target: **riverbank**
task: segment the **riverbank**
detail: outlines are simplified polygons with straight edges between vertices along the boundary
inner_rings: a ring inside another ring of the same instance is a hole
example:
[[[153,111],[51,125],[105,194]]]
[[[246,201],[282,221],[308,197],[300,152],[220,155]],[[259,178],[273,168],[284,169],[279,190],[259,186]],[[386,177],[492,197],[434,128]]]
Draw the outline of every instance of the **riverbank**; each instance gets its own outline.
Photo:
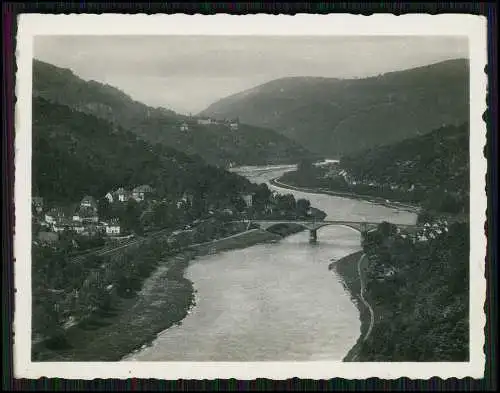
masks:
[[[268,181],[272,185],[278,187],[295,191],[317,194],[322,194],[347,198],[370,202],[371,203],[381,205],[387,207],[406,211],[417,214],[422,210],[419,206],[395,201],[389,201],[383,198],[346,192],[335,191],[322,189],[311,188],[294,186],[281,182],[281,176]]]
[[[180,324],[195,304],[193,283],[184,277],[185,270],[197,257],[228,250],[249,247],[259,243],[279,241],[283,236],[258,229],[253,229],[217,240],[189,246],[177,254],[160,261],[156,269],[144,282],[141,291],[132,299],[121,299],[111,310],[99,313],[93,317],[87,323],[69,328],[64,335],[69,347],[54,350],[50,350],[41,345],[34,345],[34,361],[117,361],[152,342],[160,332],[176,324]],[[296,231],[290,229],[290,234]]]
[[[455,223],[429,240],[414,242],[393,230],[365,237],[364,248],[366,255],[352,254],[332,266],[342,278],[345,286],[358,306],[362,325],[359,339],[343,360],[373,362],[402,361],[410,362],[433,361],[468,361],[469,339],[468,279],[469,275],[468,243],[469,229],[466,223]]]
[[[337,274],[341,277],[344,287],[350,294],[352,300],[356,305],[359,311],[361,326],[359,339],[343,359],[344,362],[356,361],[360,361],[358,358],[361,348],[363,342],[370,333],[373,320],[373,315],[368,304],[364,300],[362,296],[362,283],[360,273],[363,274],[364,267],[363,264],[359,265],[360,260],[363,255],[363,251],[359,251],[346,256],[331,264],[329,269],[334,269]]]

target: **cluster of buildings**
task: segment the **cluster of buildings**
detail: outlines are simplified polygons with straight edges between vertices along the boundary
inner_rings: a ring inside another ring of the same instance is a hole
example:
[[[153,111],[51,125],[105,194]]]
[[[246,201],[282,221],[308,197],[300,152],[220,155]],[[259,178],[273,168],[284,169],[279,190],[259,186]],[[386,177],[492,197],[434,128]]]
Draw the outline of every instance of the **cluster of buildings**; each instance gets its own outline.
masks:
[[[54,241],[58,239],[58,233],[65,231],[70,231],[80,235],[89,236],[95,236],[99,234],[105,234],[109,236],[121,235],[122,229],[118,218],[113,218],[107,221],[103,221],[99,219],[97,202],[93,196],[85,196],[78,205],[69,209],[65,209],[61,207],[54,207],[44,212],[43,199],[35,196],[32,200],[34,209],[38,218],[38,222],[43,229],[39,233],[40,240]],[[52,232],[51,236],[45,232]]]
[[[427,241],[435,239],[442,234],[448,231],[448,224],[447,220],[443,219],[437,219],[431,223],[427,222],[420,228],[416,231],[412,233],[404,233],[398,227],[397,232],[398,236],[404,239],[408,239],[413,243],[427,242]]]
[[[53,207],[45,210],[43,197],[33,197],[32,202],[34,217],[41,228],[38,234],[38,240],[50,243],[56,242],[59,238],[59,234],[64,231],[70,231],[80,235],[92,237],[100,234],[112,237],[121,235],[123,231],[120,221],[117,217],[104,221],[99,216],[97,200],[92,196],[84,196],[82,200],[77,204],[69,208],[57,207]],[[155,191],[150,185],[142,185],[129,190],[121,187],[114,191],[108,192],[104,197],[111,203],[127,202],[130,200],[141,202],[147,199]]]
[[[36,234],[40,242],[53,243],[59,240],[59,233],[68,231],[85,236],[105,235],[110,237],[123,236],[123,229],[118,218],[113,218],[105,220],[99,214],[97,200],[92,196],[86,195],[79,203],[67,208],[59,207],[46,208],[42,197],[33,197],[32,201],[34,222],[39,225]],[[156,200],[154,188],[148,185],[141,185],[131,189],[120,187],[107,193],[104,197],[110,204],[121,204],[133,200],[139,203],[145,201],[140,219],[155,212],[153,208],[156,203],[167,202],[166,199]],[[177,201],[170,201],[179,209],[183,209],[193,205],[193,193],[185,192]],[[239,194],[247,207],[251,207],[253,203],[253,194]],[[233,211],[227,207],[222,213],[232,215]],[[210,206],[210,214],[214,213],[215,207]]]
[[[117,190],[108,192],[105,197],[110,203],[119,202],[126,202],[132,199],[137,202],[141,202],[145,200],[153,194],[155,190],[151,186],[147,185],[142,185],[131,189],[133,190],[128,190],[122,187],[118,188]]]
[[[448,231],[448,222],[445,220],[439,219],[431,224],[427,222],[424,224],[423,228],[418,231],[413,238],[414,241],[419,242],[426,242],[430,240],[435,239],[440,235]]]
[[[204,117],[202,118],[197,118],[194,122],[194,120],[185,121],[180,124],[179,127],[181,131],[189,131],[191,126],[195,124],[204,126],[215,125],[220,125],[228,127],[230,130],[235,131],[239,129],[239,120],[218,120],[208,117]]]
[[[413,243],[424,243],[436,238],[440,235],[448,231],[448,222],[444,219],[439,219],[431,223],[426,223],[419,230],[414,233],[403,233],[398,227],[397,232],[398,236],[404,239],[407,239]],[[377,268],[372,273],[373,277],[378,281],[383,281],[394,276],[399,271],[393,266],[388,266],[380,264],[377,264]]]
[[[382,188],[380,187],[389,187],[392,191],[398,190],[400,191],[411,192],[415,190],[415,185],[413,184],[406,186],[401,185],[393,183],[385,183],[378,181],[374,179],[364,179],[358,178],[349,173],[344,169],[340,170],[337,168],[332,168],[325,174],[325,178],[329,178],[340,177],[348,184],[352,186],[362,185],[366,186]]]

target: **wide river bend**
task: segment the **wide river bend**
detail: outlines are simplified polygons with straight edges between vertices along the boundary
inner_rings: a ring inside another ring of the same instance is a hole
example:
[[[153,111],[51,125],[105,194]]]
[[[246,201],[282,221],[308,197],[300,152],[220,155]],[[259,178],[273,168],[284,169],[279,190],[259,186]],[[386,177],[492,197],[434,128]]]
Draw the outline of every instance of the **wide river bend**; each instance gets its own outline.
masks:
[[[358,311],[336,274],[328,269],[329,261],[339,259],[360,249],[360,234],[351,228],[327,226],[318,230],[318,245],[309,245],[307,232],[298,233],[273,244],[262,244],[198,258],[192,262],[186,271],[186,277],[192,281],[196,290],[196,305],[178,327],[174,326],[159,334],[150,346],[128,356],[123,360],[134,361],[266,361],[341,360],[360,336],[360,324]],[[321,194],[298,192],[271,186],[268,181],[290,170],[295,166],[275,166],[271,167],[240,167],[233,170],[257,183],[267,182],[270,189],[311,200],[311,205],[326,212],[328,219],[365,220],[371,222],[387,220],[395,223],[410,224],[415,222],[416,214],[363,201]]]

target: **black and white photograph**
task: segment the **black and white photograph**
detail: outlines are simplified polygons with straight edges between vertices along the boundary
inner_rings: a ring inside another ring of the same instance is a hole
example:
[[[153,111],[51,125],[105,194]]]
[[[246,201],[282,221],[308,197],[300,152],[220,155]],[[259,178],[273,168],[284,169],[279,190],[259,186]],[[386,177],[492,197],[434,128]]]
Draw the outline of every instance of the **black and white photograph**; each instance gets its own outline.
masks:
[[[482,151],[487,137],[481,114],[486,110],[485,31],[481,18],[446,18],[404,23],[373,17],[356,17],[345,32],[320,19],[302,24],[304,31],[286,32],[298,19],[279,25],[280,18],[225,24],[215,16],[165,15],[165,24],[138,14],[111,24],[107,15],[93,16],[94,24],[81,15],[30,15],[20,29],[18,64],[16,145],[25,152],[16,157],[16,236],[26,236],[16,244],[16,341],[22,375],[64,377],[159,377],[164,363],[177,379],[190,370],[201,377],[223,375],[230,377],[283,375],[304,377],[322,372],[352,378],[381,377],[482,376],[484,361],[485,160]],[[208,24],[205,30],[181,23],[195,16]],[[319,22],[333,32],[317,34]],[[51,23],[50,18],[73,18],[64,23]]]

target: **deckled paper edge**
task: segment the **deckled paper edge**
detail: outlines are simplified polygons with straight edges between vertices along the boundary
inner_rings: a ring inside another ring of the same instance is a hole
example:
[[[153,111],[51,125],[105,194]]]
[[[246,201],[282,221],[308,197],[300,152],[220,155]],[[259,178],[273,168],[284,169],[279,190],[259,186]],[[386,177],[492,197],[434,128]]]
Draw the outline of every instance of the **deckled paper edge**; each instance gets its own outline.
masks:
[[[485,275],[486,237],[483,230],[486,217],[485,179],[487,163],[482,151],[486,143],[486,127],[481,115],[486,111],[486,96],[487,78],[483,70],[487,62],[486,41],[486,18],[472,15],[445,14],[441,15],[411,14],[400,16],[389,14],[378,14],[370,16],[343,14],[315,15],[311,14],[283,15],[199,15],[175,14],[171,15],[73,14],[66,15],[34,14],[23,14],[19,16],[16,57],[18,70],[16,75],[15,192],[15,231],[14,240],[15,274],[14,357],[14,374],[16,378],[58,377],[71,379],[120,378],[199,379],[232,378],[243,379],[268,378],[276,380],[292,378],[330,379],[336,377],[351,379],[364,379],[372,377],[391,379],[406,377],[413,379],[483,377],[485,364],[484,343],[486,284]],[[37,362],[31,362],[31,128],[33,37],[37,35],[178,35],[344,35],[429,35],[468,36],[470,45],[470,130],[471,179],[470,222],[471,247],[470,254],[470,326],[471,332],[470,361],[465,363],[381,363],[303,362]]]

